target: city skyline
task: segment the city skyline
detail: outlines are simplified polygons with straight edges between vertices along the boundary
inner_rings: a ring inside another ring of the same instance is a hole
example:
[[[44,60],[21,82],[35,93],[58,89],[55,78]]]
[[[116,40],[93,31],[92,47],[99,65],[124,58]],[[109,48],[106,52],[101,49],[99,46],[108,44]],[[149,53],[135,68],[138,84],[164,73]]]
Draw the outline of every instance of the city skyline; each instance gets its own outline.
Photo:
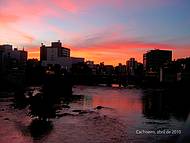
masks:
[[[71,56],[83,57],[87,60],[92,60],[98,63],[103,61],[107,64],[117,65],[119,63],[125,63],[129,58],[134,57],[141,63],[143,58],[142,54],[147,51],[153,49],[173,50],[173,59],[188,57],[190,54],[190,32],[188,29],[190,22],[188,12],[190,5],[188,0],[179,1],[181,0],[158,0],[153,1],[145,0],[139,4],[138,0],[132,1],[128,0],[110,1],[106,0],[103,2],[98,0],[94,1],[86,2],[80,0],[66,1],[53,0],[43,1],[32,1],[22,0],[18,1],[0,0],[0,18],[2,19],[0,22],[0,44],[8,43],[20,48],[24,47],[29,53],[29,58],[39,58],[39,48],[41,42],[48,45],[53,41],[61,40],[64,46],[70,48],[72,51]]]
[[[131,60],[135,60],[136,62],[140,64],[144,64],[144,56],[149,53],[153,51],[159,51],[163,52],[161,51],[171,52],[171,61],[179,60],[182,59],[186,59],[190,58],[190,56],[184,57],[180,57],[177,59],[173,59],[173,51],[171,50],[155,49],[151,49],[147,51],[142,54],[143,58],[143,61],[142,62],[137,60],[136,57],[131,57],[127,59],[126,59],[124,63],[120,62],[119,62],[115,64],[109,64],[105,63],[105,61],[103,60],[98,63],[94,62],[96,61],[86,59],[83,57],[70,57],[70,53],[73,52],[69,50],[72,50],[66,47],[62,47],[64,49],[68,50],[69,53],[65,53],[66,51],[63,52],[68,56],[62,56],[65,58],[76,58],[77,60],[82,59],[83,59],[83,62],[93,62],[95,64],[103,64],[101,63],[108,65],[117,66],[121,64],[126,65],[127,65],[127,62]],[[62,44],[60,40],[57,41],[55,41],[51,42],[51,47],[50,45],[47,46],[43,44],[45,43],[41,43],[40,52],[39,51],[39,56],[38,58],[34,57],[30,58],[31,57],[26,58],[29,60],[33,60],[31,59],[42,61],[40,56],[41,50],[42,47],[52,49],[52,54],[51,53],[49,50],[50,54],[49,57],[51,56],[52,59],[52,56],[56,56],[53,54],[58,54],[57,52],[55,53],[53,52],[55,49],[56,48],[60,47],[59,46],[57,47],[57,44],[60,43],[61,45],[62,46]],[[23,52],[21,51],[27,52],[27,56],[29,52],[23,47],[24,48],[19,48],[19,49],[13,45],[9,44],[3,44],[1,45],[0,46],[11,47],[11,50],[14,51],[19,51]],[[52,44],[54,44],[55,42],[56,46],[54,45],[55,47],[52,46]],[[54,58],[53,62],[55,60]],[[62,60],[64,60],[63,58]]]

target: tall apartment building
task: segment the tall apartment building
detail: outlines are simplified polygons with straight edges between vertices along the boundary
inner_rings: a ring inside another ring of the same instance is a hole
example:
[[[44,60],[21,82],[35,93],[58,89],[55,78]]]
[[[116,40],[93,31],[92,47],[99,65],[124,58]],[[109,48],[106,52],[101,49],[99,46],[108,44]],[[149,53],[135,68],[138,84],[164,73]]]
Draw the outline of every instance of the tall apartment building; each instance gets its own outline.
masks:
[[[127,67],[127,71],[129,75],[135,75],[135,70],[137,69],[138,63],[135,59],[136,58],[130,58],[126,63]]]
[[[68,70],[69,71],[73,64],[84,62],[84,58],[72,57],[70,57],[70,49],[63,47],[62,48],[62,44],[59,40],[58,42],[53,42],[52,41],[51,46],[46,46],[42,43],[41,47],[40,48],[40,59],[42,66],[54,65],[58,64],[59,65],[63,68]]]
[[[13,61],[13,60],[18,63],[26,63],[27,59],[27,50],[26,52],[23,48],[23,50],[19,50],[16,48],[13,49],[12,45],[6,44],[4,45],[0,45],[0,54],[1,52],[0,56],[0,60],[2,62],[0,62],[1,64],[6,63],[8,60],[11,61],[9,60]]]
[[[53,42],[52,41],[51,46],[47,46],[43,45],[43,42],[40,48],[40,61],[47,60],[52,60],[56,59],[60,57],[64,57],[69,58],[70,56],[70,49],[63,47],[62,48],[62,44],[59,40],[58,42]]]
[[[148,73],[149,72],[159,72],[161,66],[165,63],[172,61],[172,51],[167,50],[163,50],[155,49],[157,50],[153,50],[149,51],[143,55],[143,63],[144,71]]]

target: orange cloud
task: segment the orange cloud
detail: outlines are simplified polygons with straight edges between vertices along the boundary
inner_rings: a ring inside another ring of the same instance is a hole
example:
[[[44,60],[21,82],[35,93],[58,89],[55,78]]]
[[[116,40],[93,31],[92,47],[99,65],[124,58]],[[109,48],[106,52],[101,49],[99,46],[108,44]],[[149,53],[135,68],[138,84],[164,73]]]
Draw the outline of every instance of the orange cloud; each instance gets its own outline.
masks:
[[[1,21],[0,19],[0,25],[4,25],[9,23],[14,22],[20,19],[18,18],[20,17],[13,15],[9,14],[11,15],[8,14],[4,14],[0,13],[0,17]]]
[[[36,57],[39,61],[40,57],[40,53],[39,49],[40,45],[39,47],[35,47],[29,48],[25,47],[27,48],[24,50],[28,51],[28,59],[34,59],[32,58],[36,59]]]
[[[163,44],[151,43],[136,42],[118,41],[114,41],[116,42],[111,42],[103,43],[86,47],[71,47],[72,51],[72,56],[83,56],[87,59],[89,60],[93,60],[98,63],[104,61],[105,61],[106,64],[110,64],[117,65],[118,63],[122,63],[125,64],[128,59],[132,57],[136,58],[138,61],[142,62],[143,56],[143,52],[144,54],[147,50],[154,49],[167,49],[172,50],[176,49],[176,47],[172,45]]]
[[[126,60],[127,60],[132,57],[136,58],[139,62],[142,62],[144,53],[149,50],[156,49],[172,50],[173,52],[173,59],[181,58],[182,57],[187,56],[185,57],[190,56],[190,45],[183,46],[173,45],[158,43],[152,43],[136,42],[117,41],[113,42],[103,43],[91,46],[85,47],[80,47],[66,46],[70,48],[71,48],[71,56],[82,57],[83,57],[87,60],[91,60],[95,61],[95,63],[105,62],[105,64],[109,64],[118,65],[118,63],[121,63],[126,64]],[[39,50],[40,44],[38,48],[28,48],[29,54],[29,58],[38,58],[39,60]]]
[[[29,51],[28,54],[28,59],[36,59],[40,60],[40,52],[38,51],[33,52]]]

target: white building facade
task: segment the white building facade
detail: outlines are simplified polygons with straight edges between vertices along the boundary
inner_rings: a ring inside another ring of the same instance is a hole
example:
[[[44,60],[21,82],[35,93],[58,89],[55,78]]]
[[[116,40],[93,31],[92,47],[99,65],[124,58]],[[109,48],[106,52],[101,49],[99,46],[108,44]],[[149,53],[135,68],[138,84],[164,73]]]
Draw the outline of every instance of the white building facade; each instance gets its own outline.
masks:
[[[70,49],[63,47],[62,48],[62,44],[59,40],[58,42],[52,42],[52,45],[50,46],[46,46],[42,44],[42,46],[40,48],[40,59],[42,66],[46,67],[47,66],[60,65],[60,66],[68,71],[70,71],[71,68],[73,64],[82,63],[84,62],[84,58],[70,57]]]

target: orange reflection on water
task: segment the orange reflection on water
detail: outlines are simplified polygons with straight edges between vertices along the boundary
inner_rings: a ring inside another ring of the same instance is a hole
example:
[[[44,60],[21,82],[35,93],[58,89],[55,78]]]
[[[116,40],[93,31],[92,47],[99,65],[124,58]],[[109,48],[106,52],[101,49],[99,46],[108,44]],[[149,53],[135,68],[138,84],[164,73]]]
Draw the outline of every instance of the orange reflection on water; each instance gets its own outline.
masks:
[[[95,108],[95,107],[100,106],[112,108],[117,110],[118,112],[130,114],[134,113],[141,112],[142,107],[142,103],[138,97],[134,97],[130,95],[124,96],[126,95],[117,95],[113,94],[115,95],[99,96],[93,96],[92,102],[92,106]]]

